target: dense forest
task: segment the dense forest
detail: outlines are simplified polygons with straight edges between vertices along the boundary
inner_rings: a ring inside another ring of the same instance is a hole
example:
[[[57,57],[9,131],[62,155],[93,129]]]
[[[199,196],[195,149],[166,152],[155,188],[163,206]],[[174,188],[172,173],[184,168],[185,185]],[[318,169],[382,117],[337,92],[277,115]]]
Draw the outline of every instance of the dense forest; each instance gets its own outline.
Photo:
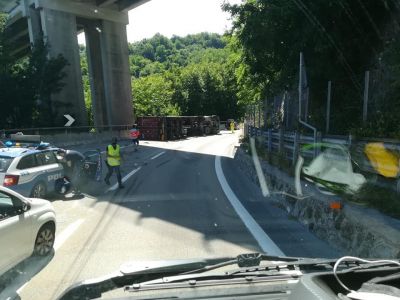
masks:
[[[222,120],[229,118],[240,118],[243,114],[243,107],[238,100],[238,90],[236,84],[235,70],[230,61],[231,53],[227,46],[225,38],[216,34],[203,33],[184,37],[176,37],[168,38],[158,34],[151,38],[129,45],[129,58],[132,81],[132,89],[134,110],[136,116],[155,115],[207,115],[218,114]],[[90,91],[85,50],[82,45],[81,50],[81,57],[86,104],[90,116]]]
[[[224,9],[232,14],[234,22],[232,36],[237,46],[243,71],[242,81],[246,81],[252,86],[261,90],[264,97],[271,98],[286,91],[294,93],[296,97],[299,72],[299,53],[303,52],[306,64],[309,92],[309,109],[308,122],[317,127],[319,131],[324,131],[327,91],[327,82],[332,80],[332,109],[331,120],[332,133],[345,134],[352,132],[358,135],[394,137],[400,137],[400,49],[399,2],[391,0],[248,0],[240,5],[224,5]],[[368,120],[363,125],[362,119],[364,87],[364,73],[370,69]]]
[[[293,95],[285,109],[292,110],[292,127],[286,129],[302,129],[297,124],[296,104],[299,73],[299,52],[304,54],[308,86],[309,104],[307,121],[321,131],[325,129],[327,86],[328,81],[332,82],[331,134],[353,133],[360,136],[400,137],[400,46],[399,3],[393,0],[247,0],[238,5],[224,4],[222,8],[231,14],[234,28],[222,36],[211,33],[204,33],[182,37],[175,36],[168,38],[158,34],[153,37],[129,45],[129,61],[132,80],[132,90],[135,115],[192,115],[219,114],[222,120],[229,118],[242,118],[249,109],[257,105],[267,113],[263,126],[285,127],[282,106],[276,105],[276,98],[284,94]],[[26,58],[16,63],[7,55],[8,51],[0,28],[0,52],[1,68],[0,73],[1,127],[43,125],[48,116],[50,95],[62,87],[63,66],[67,63],[60,58],[47,60],[45,45],[35,50]],[[88,70],[84,47],[81,46],[81,59],[86,105],[91,117],[90,89],[88,79]],[[366,70],[370,71],[368,117],[366,121],[362,122],[364,88],[364,78]],[[14,99],[12,104],[4,99]],[[52,75],[43,77],[44,73]]]

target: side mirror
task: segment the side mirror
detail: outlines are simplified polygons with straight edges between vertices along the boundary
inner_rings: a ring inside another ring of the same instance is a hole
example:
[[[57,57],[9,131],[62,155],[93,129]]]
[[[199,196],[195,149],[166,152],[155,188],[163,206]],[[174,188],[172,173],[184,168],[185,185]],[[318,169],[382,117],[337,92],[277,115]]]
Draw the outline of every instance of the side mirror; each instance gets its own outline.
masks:
[[[22,207],[22,211],[25,212],[29,211],[31,207],[30,204],[23,202]]]

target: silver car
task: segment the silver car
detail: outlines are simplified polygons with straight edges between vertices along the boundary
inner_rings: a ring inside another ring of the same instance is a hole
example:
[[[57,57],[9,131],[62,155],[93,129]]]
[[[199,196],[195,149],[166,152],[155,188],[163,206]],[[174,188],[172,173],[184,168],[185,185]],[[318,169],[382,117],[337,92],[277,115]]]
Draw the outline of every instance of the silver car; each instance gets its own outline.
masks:
[[[0,186],[0,274],[2,274],[10,269],[26,258],[34,254],[44,256],[52,252],[55,239],[56,221],[55,212],[50,202],[42,199],[27,198],[9,189]]]

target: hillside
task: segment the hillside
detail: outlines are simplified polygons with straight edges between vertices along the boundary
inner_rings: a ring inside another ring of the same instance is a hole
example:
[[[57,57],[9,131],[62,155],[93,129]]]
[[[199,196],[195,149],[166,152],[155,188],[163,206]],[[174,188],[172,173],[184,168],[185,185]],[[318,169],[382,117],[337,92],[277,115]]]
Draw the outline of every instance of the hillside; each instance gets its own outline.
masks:
[[[129,45],[130,61],[130,68],[133,79],[132,84],[132,90],[136,115],[205,115],[218,114],[222,120],[232,117],[237,118],[242,116],[242,110],[238,103],[236,82],[234,69],[229,62],[230,53],[225,38],[213,33],[202,33],[194,35],[189,35],[185,37],[179,37],[175,36],[170,39],[158,34],[151,38]]]

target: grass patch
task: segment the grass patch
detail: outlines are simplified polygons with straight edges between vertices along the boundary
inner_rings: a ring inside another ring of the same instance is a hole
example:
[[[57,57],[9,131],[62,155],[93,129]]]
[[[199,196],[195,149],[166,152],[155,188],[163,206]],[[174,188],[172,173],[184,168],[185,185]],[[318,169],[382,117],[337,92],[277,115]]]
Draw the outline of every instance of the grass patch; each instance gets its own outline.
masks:
[[[358,193],[350,197],[348,200],[358,203],[367,205],[369,207],[374,208],[387,215],[396,218],[400,218],[400,195],[394,191],[387,188],[381,187],[371,184],[365,184],[358,192]]]
[[[291,161],[286,158],[284,154],[282,154],[275,152],[268,152],[265,146],[265,141],[263,137],[257,137],[255,142],[256,147],[257,155],[261,161],[264,161],[271,165],[276,167],[292,176],[294,175],[294,167]],[[241,140],[240,141],[242,149],[251,156],[251,149],[249,139],[249,137],[246,137]]]
[[[329,189],[344,200],[364,205],[368,207],[373,208],[388,216],[400,219],[400,194],[390,189],[375,185],[371,183],[367,183],[355,194],[350,194],[341,189],[334,189],[334,187],[330,187]],[[294,167],[291,162],[291,161],[276,152],[268,152],[262,139],[256,138],[256,148],[259,159],[266,162],[272,166],[276,167],[288,174],[290,176],[294,176]],[[251,155],[251,151],[248,137],[241,139],[241,148]]]

